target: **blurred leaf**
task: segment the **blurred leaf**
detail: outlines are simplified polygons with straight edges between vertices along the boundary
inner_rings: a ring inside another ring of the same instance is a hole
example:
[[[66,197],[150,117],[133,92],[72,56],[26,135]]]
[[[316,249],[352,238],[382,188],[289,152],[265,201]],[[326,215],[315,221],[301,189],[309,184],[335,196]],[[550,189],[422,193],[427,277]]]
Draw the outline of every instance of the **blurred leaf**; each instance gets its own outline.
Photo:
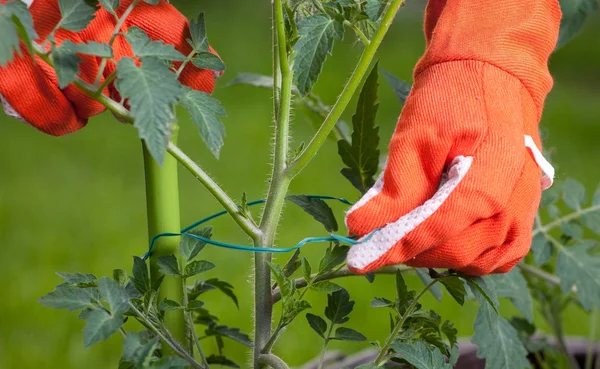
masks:
[[[21,51],[19,45],[19,39],[21,39],[29,49],[30,54],[33,54],[32,40],[39,38],[33,26],[33,20],[30,13],[27,8],[26,4],[20,1],[14,1],[0,4],[0,33],[2,36],[0,39],[0,66],[3,66],[12,59],[15,51],[20,55]]]
[[[184,235],[181,240],[179,247],[179,254],[188,261],[194,259],[198,254],[206,246],[206,242],[195,238]],[[199,230],[192,230],[185,233],[210,239],[212,236],[212,227],[205,227]]]
[[[311,278],[312,268],[308,260],[304,256],[301,261],[302,269],[303,276],[305,280],[309,283],[311,282]]]
[[[344,327],[340,327],[336,329],[335,336],[330,339],[345,341],[350,341],[363,342],[368,340],[364,335],[357,331],[353,329]]]
[[[208,336],[220,336],[229,338],[238,342],[248,347],[253,347],[252,341],[248,335],[244,333],[240,332],[240,328],[233,328],[223,325],[215,325],[217,326],[212,326],[208,328],[204,333]]]
[[[533,254],[535,264],[539,266],[546,265],[552,259],[553,255],[553,245],[546,237],[543,233],[537,233],[533,239],[532,243],[531,250]]]
[[[492,305],[481,302],[474,325],[474,334],[470,341],[478,346],[477,357],[486,359],[486,369],[507,369],[505,368],[517,369],[530,368],[530,364],[527,358],[527,352],[523,346],[516,331],[511,324],[493,310]]]
[[[476,298],[480,304],[483,304],[483,300],[487,301],[496,313],[498,313],[498,308],[499,304],[495,290],[495,287],[492,280],[488,277],[463,277],[471,288]]]
[[[301,264],[301,262],[299,258],[300,254],[300,250],[298,249],[297,249],[292,256],[285,265],[283,269],[283,273],[286,278],[290,277],[291,276],[300,268]]]
[[[95,13],[97,10],[97,0],[57,0],[62,17],[56,28],[62,28],[71,31],[78,32],[84,30],[95,17]]]
[[[325,333],[327,329],[327,324],[324,319],[316,315],[310,313],[306,313],[306,318],[310,326],[317,334],[323,338],[325,338]]]
[[[116,16],[117,16],[116,11],[119,8],[120,4],[120,0],[99,0],[103,7],[112,14]]]
[[[159,272],[166,275],[175,276],[181,276],[179,269],[177,258],[173,254],[168,256],[160,256],[157,261],[157,265],[160,267]]]
[[[402,104],[405,104],[407,98],[411,90],[412,86],[408,83],[398,78],[392,74],[382,69],[380,70],[391,86],[395,94]]]
[[[117,72],[118,78],[115,85],[123,98],[129,99],[130,110],[135,119],[134,126],[138,129],[139,135],[144,141],[148,150],[158,164],[162,165],[168,144],[176,118],[174,114],[173,107],[182,91],[181,85],[174,74],[164,62],[154,58],[142,58],[141,66],[137,66],[132,58],[122,58],[117,64]]]
[[[228,84],[228,86],[239,85],[248,85],[257,87],[273,89],[273,80],[272,76],[250,73],[240,73],[232,80]]]
[[[207,362],[208,364],[212,364],[224,366],[234,368],[239,368],[239,367],[236,363],[229,359],[224,356],[218,356],[213,354],[207,358]]]
[[[188,41],[192,47],[196,50],[200,52],[209,52],[209,43],[206,31],[206,27],[204,13],[200,13],[196,19],[190,19],[190,32],[192,39]]]
[[[53,47],[51,53],[52,62],[57,76],[59,88],[63,89],[75,81],[76,77],[79,72],[79,65],[83,60],[68,48],[70,41],[66,40],[63,44],[67,44],[65,46]]]
[[[293,66],[295,83],[299,90],[302,96],[306,96],[310,91],[315,83],[318,79],[323,67],[327,55],[331,54],[333,47],[334,39],[342,40],[344,35],[344,28],[342,23],[327,16],[322,14],[308,16],[298,23],[298,31],[299,39],[293,48],[296,54]]]
[[[238,299],[233,291],[234,287],[230,284],[217,278],[213,278],[203,281],[198,281],[194,287],[190,290],[189,295],[192,300],[197,298],[201,294],[210,290],[217,289],[223,293],[231,299],[239,309]]]
[[[204,260],[196,260],[188,264],[185,268],[185,277],[191,277],[204,272],[214,269],[217,266],[211,262]]]
[[[334,324],[343,324],[349,320],[348,315],[352,312],[355,302],[350,300],[350,296],[345,288],[328,295],[328,304],[325,310],[325,316]]]
[[[72,273],[60,272],[55,273],[68,285],[75,287],[90,287],[95,285],[97,278],[96,276],[92,274]]]
[[[93,297],[86,289],[66,287],[58,286],[55,290],[40,298],[39,302],[44,306],[59,309],[67,309],[70,311],[74,311],[90,307],[92,307]]]
[[[375,65],[362,88],[359,98],[356,111],[352,119],[353,130],[352,135],[352,144],[343,139],[338,142],[338,152],[343,162],[348,167],[341,170],[343,174],[360,192],[365,193],[375,182],[373,178],[378,169],[380,151],[378,150],[379,140],[379,128],[375,126],[375,121],[379,105],[377,93],[378,87],[378,66]]]
[[[582,222],[584,223],[586,227],[596,234],[600,235],[600,204],[594,206],[598,208],[596,210],[592,210],[583,214],[581,217]],[[583,233],[582,235],[579,237],[583,237]]]
[[[138,57],[153,57],[159,59],[171,61],[182,61],[186,59],[186,56],[177,51],[174,46],[170,44],[166,44],[162,41],[155,41],[149,38],[143,29],[133,26],[135,27],[129,27],[125,36],[132,48],[133,54]]]
[[[459,277],[455,276],[449,276],[440,279],[440,283],[444,285],[449,294],[453,297],[458,304],[462,306],[464,303],[466,292],[463,281]]]
[[[375,298],[371,301],[370,305],[372,308],[389,307],[393,307],[395,303],[395,302],[392,301],[384,298]]]
[[[569,178],[565,182],[563,186],[563,200],[566,205],[570,208],[574,210],[578,210],[582,207],[586,200],[586,191],[584,186],[579,182],[573,179]]]
[[[327,249],[323,258],[320,262],[319,267],[319,274],[323,274],[331,270],[339,265],[345,261],[349,247],[345,246],[336,245]]]
[[[458,330],[455,328],[453,323],[447,320],[443,323],[443,324],[440,329],[442,333],[446,336],[450,343],[451,348],[454,348],[457,344],[457,340]]]
[[[87,316],[86,323],[83,331],[84,345],[87,348],[99,342],[107,339],[119,330],[119,329],[123,324],[123,318],[121,314],[114,315],[110,315],[103,310],[95,309]]]
[[[225,110],[219,101],[213,98],[207,93],[184,87],[183,93],[180,97],[179,103],[188,111],[193,121],[197,127],[203,140],[213,155],[218,159],[220,155],[220,151],[224,143],[225,129],[219,117],[226,115]]]
[[[560,278],[562,292],[569,294],[574,285],[577,289],[577,296],[584,308],[588,311],[593,308],[600,308],[600,274],[598,271],[600,267],[600,256],[590,254],[591,249],[597,245],[594,241],[580,241],[572,247],[562,247],[559,252],[556,263],[556,274]]]
[[[557,48],[563,47],[567,43],[580,32],[587,18],[598,10],[598,2],[595,0],[560,0],[560,2],[562,13],[562,20],[560,28],[560,33],[558,41]]]
[[[145,261],[138,257],[134,255],[134,262],[132,272],[133,276],[131,279],[136,289],[143,295],[148,291],[150,287],[150,283],[148,271],[147,266]]]
[[[183,307],[179,302],[169,299],[165,299],[158,305],[158,309],[161,311],[170,311],[183,309]]]
[[[529,322],[533,322],[533,301],[527,282],[518,268],[515,268],[507,274],[497,274],[489,276],[494,282],[496,292],[498,297],[506,297],[510,299],[513,304]]]
[[[152,361],[154,354],[160,347],[159,337],[149,339],[145,343],[139,333],[129,332],[126,337],[123,344],[123,358],[132,363],[135,364],[136,368],[145,368],[149,366]]]
[[[285,198],[300,207],[307,213],[320,223],[323,224],[328,232],[334,232],[338,230],[338,225],[332,210],[326,202],[321,199],[311,197],[304,195],[290,195]]]
[[[402,356],[402,358],[414,366],[419,369],[451,369],[452,367],[451,363],[446,363],[446,358],[439,350],[427,346],[422,341],[418,341],[411,343],[400,342],[396,341],[391,346],[394,351]]]
[[[336,284],[329,281],[323,281],[312,284],[310,287],[312,289],[321,292],[329,293],[341,290],[343,288],[342,287]]]
[[[377,22],[381,17],[386,7],[387,3],[386,1],[378,0],[367,0],[365,7],[365,13],[372,21]]]
[[[433,280],[430,276],[427,269],[423,268],[416,268],[415,270],[418,276],[425,286],[429,285],[432,281]],[[441,301],[443,296],[443,292],[442,287],[438,284],[434,284],[429,290],[430,293],[434,296],[437,301]]]
[[[127,286],[129,282],[129,278],[126,271],[122,269],[116,269],[114,270],[113,271],[113,280],[119,284],[121,286],[125,287]]]
[[[161,358],[153,363],[151,369],[184,369],[189,368],[189,363],[185,360],[179,357],[175,356],[167,356]]]
[[[190,301],[187,306],[187,309],[190,310],[197,310],[203,307],[204,306],[204,302],[200,301]]]
[[[98,280],[98,287],[100,294],[103,299],[109,303],[110,308],[113,315],[127,312],[129,309],[128,297],[126,292],[124,288],[120,286],[117,282],[107,277],[103,277]]]
[[[192,63],[198,68],[202,69],[215,71],[220,72],[224,71],[226,69],[225,65],[221,59],[221,58],[214,54],[209,52],[200,52],[192,59]]]

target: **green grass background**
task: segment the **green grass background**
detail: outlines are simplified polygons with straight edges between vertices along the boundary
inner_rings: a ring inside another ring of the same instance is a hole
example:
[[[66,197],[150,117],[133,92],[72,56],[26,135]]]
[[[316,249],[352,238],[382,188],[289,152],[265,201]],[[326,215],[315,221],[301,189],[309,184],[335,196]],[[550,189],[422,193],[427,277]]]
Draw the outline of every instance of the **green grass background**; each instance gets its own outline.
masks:
[[[42,307],[36,300],[60,282],[55,271],[78,271],[108,276],[114,268],[130,269],[132,255],[142,255],[147,247],[145,206],[141,148],[134,129],[119,123],[107,113],[92,120],[87,128],[73,135],[57,138],[46,136],[15,120],[0,114],[0,327],[0,368],[80,368],[93,369],[117,367],[122,339],[117,337],[89,349],[83,349],[81,333],[84,324],[74,314]],[[180,146],[209,171],[236,200],[245,190],[250,200],[264,197],[269,168],[272,121],[270,92],[249,87],[226,87],[227,82],[240,72],[270,73],[270,1],[211,0],[195,1],[178,0],[174,4],[191,17],[205,10],[212,44],[227,63],[227,73],[219,82],[215,95],[227,107],[228,115],[224,120],[228,134],[220,161],[213,158],[186,117],[181,118]],[[547,102],[542,125],[549,131],[545,147],[555,149],[554,161],[558,164],[558,178],[574,177],[584,182],[590,190],[600,181],[598,166],[600,155],[600,50],[598,46],[600,17],[589,20],[584,34],[552,57],[551,70],[556,79],[555,87]],[[204,257],[215,262],[218,267],[213,273],[235,285],[241,305],[239,310],[223,296],[212,292],[206,304],[224,323],[252,332],[251,255],[209,247],[202,252]],[[422,4],[412,3],[401,12],[379,54],[381,67],[407,80],[424,47],[421,30]],[[355,200],[357,194],[339,173],[341,163],[336,154],[336,145],[330,141],[291,187],[292,192],[335,195]],[[388,330],[388,316],[369,309],[371,297],[393,295],[393,280],[379,276],[373,286],[361,277],[340,282],[350,290],[357,304],[348,326],[358,329],[371,339],[382,339]],[[343,87],[362,48],[348,32],[346,40],[336,46],[335,55],[327,61],[323,77],[315,91],[331,104]],[[293,365],[298,365],[317,355],[322,344],[301,317],[290,327],[274,350]],[[181,205],[184,224],[220,210],[219,206],[187,172],[181,170]],[[288,206],[281,223],[278,244],[287,247],[308,236],[323,235],[322,229],[299,210]],[[448,297],[440,304],[428,296],[423,304],[456,323],[462,336],[471,334],[476,307],[468,302],[462,310]],[[381,107],[378,119],[381,129],[383,151],[396,122],[401,107],[386,82],[381,80]],[[214,221],[215,239],[244,243],[248,241],[228,219]],[[585,335],[588,330],[587,316],[577,309],[571,309],[566,316],[565,327],[568,334]],[[296,144],[308,139],[314,130],[301,111],[297,111],[293,126]],[[248,356],[247,350],[236,343],[228,343],[227,354],[244,366]],[[325,296],[309,293],[315,313],[322,314]],[[316,262],[325,245],[312,245],[303,252]],[[335,345],[331,347],[352,352],[364,348],[359,344]],[[333,206],[341,223],[344,206]],[[505,303],[504,312],[509,315],[515,312]],[[420,283],[411,277],[410,282],[416,289]]]

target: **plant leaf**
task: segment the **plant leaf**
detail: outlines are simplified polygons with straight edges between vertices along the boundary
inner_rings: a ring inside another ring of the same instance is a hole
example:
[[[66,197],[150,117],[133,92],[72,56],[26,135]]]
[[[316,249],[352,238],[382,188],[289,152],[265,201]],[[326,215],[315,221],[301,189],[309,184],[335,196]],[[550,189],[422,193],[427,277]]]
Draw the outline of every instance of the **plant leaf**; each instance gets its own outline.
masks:
[[[181,276],[179,269],[177,258],[173,254],[168,256],[160,256],[157,261],[157,265],[160,267],[159,272],[166,275],[175,276]]]
[[[97,279],[95,275],[91,274],[73,273],[57,272],[56,274],[68,285],[75,287],[75,286],[80,287],[90,287],[95,285]]]
[[[457,343],[457,339],[458,331],[454,326],[454,324],[447,320],[446,320],[442,325],[440,329],[442,332],[448,339],[450,343],[451,348],[455,347]]]
[[[150,288],[150,283],[148,271],[147,266],[145,261],[138,257],[134,257],[134,262],[132,272],[133,276],[131,279],[135,287],[142,295],[146,293]]]
[[[549,241],[543,233],[539,233],[535,235],[532,241],[531,250],[533,254],[534,261],[536,265],[541,266],[545,265],[550,262],[553,256],[554,250],[552,243]]]
[[[416,268],[415,270],[418,276],[425,286],[430,285],[428,284],[433,281],[429,274],[427,269],[421,268]],[[430,293],[434,296],[437,301],[441,301],[443,296],[443,292],[442,288],[439,284],[435,284],[429,289]]]
[[[198,68],[202,69],[215,71],[222,72],[226,69],[225,65],[221,59],[216,55],[212,53],[208,52],[199,53],[192,59],[192,63]]]
[[[321,292],[329,293],[338,291],[342,289],[342,287],[336,284],[329,281],[323,281],[312,284],[310,287],[313,290]]]
[[[306,195],[292,195],[285,198],[300,207],[307,213],[320,223],[323,224],[328,232],[334,232],[338,230],[338,225],[332,210],[322,199],[313,198]]]
[[[580,217],[585,226],[598,235],[600,235],[600,206],[594,205],[597,209],[585,213]]]
[[[62,28],[71,31],[78,32],[84,30],[94,18],[97,10],[97,1],[93,0],[58,0],[58,3],[62,17],[57,27],[58,28]]]
[[[519,337],[517,332],[507,320],[500,316],[495,312],[490,304],[481,303],[474,325],[474,334],[471,341],[478,346],[477,356],[486,359],[486,369],[505,369],[507,368],[516,369],[531,368],[527,358],[527,353]]]
[[[364,335],[357,331],[353,329],[344,327],[340,327],[336,329],[335,336],[331,338],[335,340],[347,341],[351,341],[362,342],[367,341],[367,339]]]
[[[158,305],[158,309],[161,311],[170,311],[183,309],[183,307],[179,302],[169,299],[165,299]]]
[[[493,281],[489,277],[463,277],[467,282],[474,294],[479,303],[483,305],[484,300],[488,302],[496,313],[498,313],[498,309],[499,303],[496,295],[495,288]]]
[[[316,315],[310,313],[306,313],[306,318],[310,326],[317,334],[323,338],[325,338],[325,333],[327,329],[327,324],[324,319]]]
[[[206,335],[210,336],[217,335],[229,338],[238,342],[248,347],[253,347],[252,341],[248,335],[244,333],[240,332],[240,328],[233,328],[223,325],[219,325],[217,326],[211,327],[206,331]]]
[[[400,102],[404,105],[412,88],[410,84],[400,79],[394,75],[382,69],[381,71],[388,82],[391,86],[396,96]]]
[[[367,0],[365,7],[365,12],[368,17],[374,22],[378,22],[382,15],[387,5],[385,1],[377,0]]]
[[[345,261],[349,248],[348,246],[333,245],[335,246],[327,248],[323,258],[320,262],[319,267],[319,274],[322,274],[331,270]]]
[[[198,254],[206,246],[206,242],[195,238],[184,235],[180,243],[179,248],[179,254],[183,257],[188,261],[193,260]],[[212,227],[206,227],[199,230],[192,230],[185,233],[189,234],[202,237],[210,239],[212,236]]]
[[[120,1],[118,0],[99,0],[103,7],[112,14],[116,16],[117,16],[116,11],[119,7],[120,5]]]
[[[345,288],[328,295],[328,304],[325,310],[325,316],[334,324],[343,324],[349,320],[348,316],[353,309],[355,302],[350,300],[350,296]]]
[[[378,169],[380,153],[378,149],[379,141],[379,128],[375,126],[375,121],[379,105],[377,93],[378,87],[378,68],[377,64],[372,70],[362,88],[358,101],[356,112],[353,116],[352,121],[353,130],[351,143],[345,140],[338,141],[338,152],[343,162],[347,167],[342,170],[342,174],[360,191],[364,194],[375,182],[373,178]]]
[[[574,285],[577,289],[577,296],[583,306],[587,311],[595,307],[600,309],[600,273],[598,273],[600,266],[600,256],[590,254],[591,249],[596,245],[594,241],[580,241],[573,246],[560,249],[556,263],[556,273],[561,282],[561,288],[564,293],[570,293]]]
[[[297,249],[292,256],[286,263],[283,268],[283,275],[287,278],[288,278],[294,274],[300,267],[301,266],[301,262],[299,258],[300,254],[300,250],[298,249]]]
[[[204,272],[214,269],[217,266],[211,262],[204,260],[196,260],[198,261],[193,261],[186,266],[185,269],[185,277],[191,277]]]
[[[418,369],[451,369],[452,367],[451,363],[446,363],[446,358],[439,350],[439,349],[426,346],[423,341],[418,341],[410,343],[395,341],[391,346],[395,353],[402,355],[402,358]]]
[[[180,97],[179,102],[189,113],[193,121],[197,127],[203,140],[213,155],[218,159],[220,154],[220,150],[224,144],[225,129],[219,117],[226,115],[225,110],[221,105],[219,101],[213,98],[207,93],[184,87],[183,93]]]
[[[107,277],[103,277],[98,280],[98,288],[101,296],[104,300],[108,302],[111,309],[111,312],[113,315],[125,313],[129,310],[129,300],[126,292],[124,288],[120,286],[117,282]]]
[[[130,45],[135,56],[140,57],[152,57],[164,60],[175,61],[182,61],[187,58],[183,54],[176,50],[174,46],[170,44],[166,44],[161,41],[154,41],[148,37],[145,31],[138,27],[130,27],[125,36]]]
[[[89,307],[92,307],[93,295],[85,289],[79,288],[74,288],[63,286],[58,286],[55,290],[40,298],[39,302],[44,306],[59,309],[67,309],[70,311],[75,311]]]
[[[200,13],[196,19],[190,19],[190,32],[192,39],[188,41],[194,49],[200,52],[209,52],[209,44],[207,35],[206,31],[206,27],[204,13]]]
[[[122,58],[117,64],[117,72],[118,78],[116,85],[122,97],[129,99],[130,110],[135,119],[134,126],[138,129],[140,138],[144,140],[149,151],[160,166],[164,158],[174,123],[176,119],[174,114],[173,107],[181,93],[181,86],[175,74],[171,72],[165,63],[155,58],[143,58],[141,66],[137,66],[132,58]]]
[[[83,331],[84,345],[87,348],[99,342],[107,339],[119,330],[119,329],[123,324],[123,317],[119,314],[112,316],[103,310],[99,309],[95,309],[87,316],[86,323]]]
[[[455,276],[449,276],[440,279],[440,283],[444,285],[449,294],[453,297],[458,304],[462,306],[464,304],[466,293],[467,295],[465,288],[464,283],[459,277]]]
[[[517,267],[507,274],[498,274],[489,276],[494,282],[496,292],[498,297],[506,297],[510,299],[512,303],[523,315],[529,322],[533,322],[533,301],[527,282]]]
[[[583,27],[585,20],[591,15],[598,11],[598,2],[595,0],[559,0],[562,12],[562,19],[560,29],[560,33],[558,41],[557,48],[562,47],[574,38],[580,31]]]
[[[579,182],[569,177],[565,182],[563,186],[563,200],[566,205],[570,208],[574,210],[578,210],[582,207],[586,200],[586,190],[584,186]]]
[[[342,40],[344,35],[344,28],[342,23],[327,16],[322,14],[318,14],[309,16],[298,22],[298,34],[300,37],[293,48],[296,54],[293,67],[295,84],[302,96],[306,96],[310,91],[315,83],[318,79],[323,67],[327,55],[331,54],[334,43],[334,39]]]
[[[302,271],[303,276],[306,281],[310,284],[312,275],[311,276],[312,270],[312,268],[308,260],[304,256],[301,261]]]
[[[218,356],[213,354],[207,358],[207,362],[208,364],[212,364],[224,366],[234,368],[241,368],[236,363],[229,359],[224,356]]]

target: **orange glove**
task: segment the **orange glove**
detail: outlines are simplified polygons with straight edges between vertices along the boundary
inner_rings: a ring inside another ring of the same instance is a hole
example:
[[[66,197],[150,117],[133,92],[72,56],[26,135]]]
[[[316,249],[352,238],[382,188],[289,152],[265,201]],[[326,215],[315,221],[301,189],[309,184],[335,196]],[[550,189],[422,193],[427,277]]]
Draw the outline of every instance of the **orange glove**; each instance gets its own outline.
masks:
[[[57,136],[73,132],[85,126],[89,118],[105,111],[104,106],[89,97],[73,85],[59,90],[55,71],[38,57],[34,62],[22,44],[23,57],[17,57],[5,67],[0,67],[0,99],[7,114],[25,121],[43,132]],[[125,33],[129,27],[136,26],[144,29],[150,38],[174,45],[177,50],[187,56],[192,50],[186,40],[190,38],[188,21],[179,11],[165,0],[161,0],[158,5],[151,5],[141,1],[128,17],[121,31]],[[56,34],[57,45],[68,39],[76,44],[91,41],[108,43],[116,26],[115,17],[103,9],[99,9],[94,19],[86,29],[78,33],[61,29]],[[45,40],[58,23],[61,17],[57,0],[30,0],[25,2],[29,4],[35,28],[41,40]],[[210,93],[214,87],[215,74],[211,71],[198,69],[189,62],[180,78],[182,83],[194,89]],[[87,82],[93,83],[99,68],[100,59],[93,56],[79,55],[84,61],[80,64],[81,78]],[[118,36],[113,45],[115,60],[128,56],[133,56],[131,48],[123,36]],[[120,17],[133,0],[121,0],[121,5],[117,12]],[[115,70],[115,65],[109,62],[103,74],[105,78]],[[105,93],[112,94],[117,93],[111,84]]]
[[[408,98],[390,145],[387,166],[375,185],[347,214],[346,222],[351,234],[361,236],[375,232],[350,250],[347,264],[354,272],[365,273],[386,265],[402,263],[414,267],[450,268],[472,275],[507,272],[527,254],[531,244],[532,228],[542,189],[551,185],[554,171],[538,150],[540,143],[538,128],[544,101],[553,83],[547,67],[549,57],[557,42],[561,14],[558,0],[430,0],[426,12],[425,29],[427,48],[415,71],[413,90]],[[543,179],[541,167],[547,175]]]

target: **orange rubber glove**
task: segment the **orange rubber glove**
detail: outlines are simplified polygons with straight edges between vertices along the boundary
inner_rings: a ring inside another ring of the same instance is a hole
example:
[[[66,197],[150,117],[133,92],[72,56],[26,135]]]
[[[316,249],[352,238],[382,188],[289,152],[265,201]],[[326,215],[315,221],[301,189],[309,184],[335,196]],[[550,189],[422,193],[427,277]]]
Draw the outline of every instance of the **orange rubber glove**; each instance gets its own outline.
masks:
[[[22,44],[22,57],[17,57],[5,67],[0,67],[0,99],[7,114],[20,119],[48,134],[58,136],[73,132],[85,126],[89,118],[105,111],[104,106],[89,97],[72,84],[60,90],[54,70],[37,56],[34,62]],[[188,21],[179,11],[165,0],[161,0],[157,6],[141,2],[137,5],[126,20],[121,32],[127,32],[128,27],[135,26],[143,29],[151,39],[174,45],[177,50],[187,56],[192,50],[186,40],[190,38]],[[103,9],[99,9],[94,19],[86,29],[77,33],[61,29],[56,34],[57,45],[68,39],[76,44],[91,41],[108,43],[116,26],[115,17]],[[35,28],[41,40],[45,40],[48,34],[55,28],[61,17],[57,0],[28,0]],[[210,93],[214,87],[214,81],[217,75],[211,71],[199,69],[189,63],[181,75],[180,81],[191,88]],[[93,83],[99,68],[100,58],[84,55],[79,55],[84,61],[80,64],[81,78],[89,83]],[[123,36],[118,36],[113,45],[115,61],[125,56],[133,57],[131,48]],[[121,15],[133,0],[121,0],[117,15]],[[108,63],[103,75],[107,78],[115,69],[114,63]],[[105,93],[114,95],[116,91],[111,84]]]
[[[383,266],[402,263],[413,267],[450,268],[472,275],[507,272],[527,254],[531,243],[533,223],[543,188],[551,186],[554,170],[537,149],[541,146],[538,129],[543,103],[553,83],[546,64],[557,42],[561,14],[558,0],[430,0],[426,11],[425,30],[427,48],[414,73],[414,86],[401,115],[390,145],[386,168],[374,186],[347,214],[346,222],[351,234],[361,236],[374,232],[350,249],[347,265],[355,272],[366,273]],[[542,168],[547,176],[542,178]]]

